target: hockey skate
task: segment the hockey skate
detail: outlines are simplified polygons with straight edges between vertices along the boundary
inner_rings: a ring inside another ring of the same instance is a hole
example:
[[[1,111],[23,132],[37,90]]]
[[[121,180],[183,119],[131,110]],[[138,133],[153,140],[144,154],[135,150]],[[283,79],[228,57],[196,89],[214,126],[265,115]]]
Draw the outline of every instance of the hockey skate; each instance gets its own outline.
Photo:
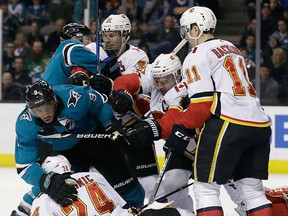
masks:
[[[242,201],[241,204],[237,206],[234,210],[238,213],[239,216],[246,216],[246,214],[245,205]]]

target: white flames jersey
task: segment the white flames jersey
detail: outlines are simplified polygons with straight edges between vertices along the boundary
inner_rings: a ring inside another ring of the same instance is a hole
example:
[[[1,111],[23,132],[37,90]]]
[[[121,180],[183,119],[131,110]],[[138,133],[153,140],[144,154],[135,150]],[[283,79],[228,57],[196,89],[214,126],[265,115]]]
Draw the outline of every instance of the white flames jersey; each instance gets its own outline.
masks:
[[[183,72],[188,85],[188,91],[191,103],[199,103],[205,101],[213,101],[211,109],[211,113],[223,119],[237,124],[260,127],[264,127],[270,125],[268,117],[263,110],[260,105],[259,99],[256,97],[256,93],[249,79],[247,72],[245,63],[240,51],[231,43],[227,41],[218,39],[211,39],[194,47],[184,60],[183,65]]]
[[[32,214],[30,215],[37,216],[132,216],[132,214],[128,213],[127,209],[123,209],[122,206],[125,205],[125,202],[115,190],[113,189],[102,175],[96,172],[84,172],[80,173],[70,175],[77,180],[78,200],[73,202],[70,206],[62,207],[54,201],[46,194],[40,194],[34,201],[32,205]]]
[[[118,57],[118,61],[120,66],[120,68],[122,75],[126,74],[130,74],[136,72],[143,72],[145,69],[146,64],[148,64],[149,60],[147,55],[143,50],[139,48],[129,44],[129,49],[125,51],[122,55]],[[102,47],[100,47],[99,51],[100,59],[103,60],[109,56],[107,54]],[[91,43],[86,46],[86,48],[87,48],[93,52],[96,53],[96,43]]]

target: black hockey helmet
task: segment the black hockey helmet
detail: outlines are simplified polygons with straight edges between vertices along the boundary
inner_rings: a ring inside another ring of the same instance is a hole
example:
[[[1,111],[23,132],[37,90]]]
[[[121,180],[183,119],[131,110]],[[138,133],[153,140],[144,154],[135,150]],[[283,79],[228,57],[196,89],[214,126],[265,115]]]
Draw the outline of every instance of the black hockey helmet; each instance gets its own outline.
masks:
[[[26,90],[26,95],[25,99],[28,106],[31,109],[38,107],[52,100],[55,101],[56,101],[54,92],[53,92],[52,88],[46,81],[42,80],[39,80],[30,85],[27,85]]]
[[[83,37],[83,35],[87,35],[91,37],[91,41],[92,39],[92,34],[90,30],[86,25],[77,23],[68,23],[70,24],[66,24],[62,29],[61,34],[60,32],[60,37],[64,40],[70,39],[74,36],[76,36],[82,43]]]

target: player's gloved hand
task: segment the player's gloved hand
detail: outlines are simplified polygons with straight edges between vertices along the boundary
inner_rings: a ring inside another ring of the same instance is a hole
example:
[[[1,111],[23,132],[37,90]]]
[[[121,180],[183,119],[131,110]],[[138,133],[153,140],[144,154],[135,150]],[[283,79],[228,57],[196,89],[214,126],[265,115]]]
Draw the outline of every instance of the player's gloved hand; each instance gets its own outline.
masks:
[[[79,86],[90,86],[89,79],[90,74],[85,68],[81,67],[77,66],[79,67],[74,67],[71,72],[71,74],[68,78],[66,82],[67,84],[71,84]]]
[[[181,154],[184,154],[184,152],[186,149],[188,145],[190,140],[196,133],[194,129],[189,129],[179,124],[177,124],[173,126],[172,131],[168,138],[167,138],[165,143],[163,147],[163,150],[166,152],[171,148],[175,149],[175,151]]]
[[[136,147],[144,147],[150,145],[155,140],[159,140],[161,137],[161,127],[157,121],[150,119],[146,119],[144,120],[136,123],[126,130],[124,132],[124,136],[131,146]]]
[[[103,94],[104,94],[109,97],[112,93],[113,87],[113,82],[110,78],[106,77],[103,75],[92,75],[94,76],[90,77],[90,86],[95,90]]]
[[[120,89],[116,91],[113,91],[112,95],[113,95],[112,107],[114,111],[121,115],[125,115],[129,110],[132,110],[133,106],[133,98],[129,92],[126,90]]]
[[[72,204],[73,201],[77,200],[77,191],[75,187],[77,183],[77,181],[68,174],[59,174],[52,172],[51,172],[47,174],[42,174],[41,178],[39,183],[41,191],[47,194],[55,201],[62,206],[66,206],[70,204]]]
[[[109,78],[113,80],[114,80],[118,77],[122,75],[120,69],[119,63],[116,57],[107,57],[107,58],[100,62],[100,73]]]

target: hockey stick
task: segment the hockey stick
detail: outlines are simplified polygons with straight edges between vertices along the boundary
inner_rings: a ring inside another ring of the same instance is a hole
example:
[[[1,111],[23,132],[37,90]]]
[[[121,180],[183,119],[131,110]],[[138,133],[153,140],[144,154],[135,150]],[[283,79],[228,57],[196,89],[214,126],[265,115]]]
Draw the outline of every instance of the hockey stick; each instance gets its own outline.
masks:
[[[117,131],[115,131],[110,134],[103,133],[93,134],[84,134],[78,133],[80,134],[76,134],[68,133],[70,134],[61,133],[57,133],[49,135],[40,135],[42,139],[43,138],[53,138],[57,139],[62,138],[80,138],[78,139],[85,138],[91,138],[100,139],[104,139],[108,138],[112,140],[116,140],[119,136],[123,136]]]
[[[166,159],[163,165],[161,170],[160,171],[158,178],[152,191],[148,201],[148,204],[151,204],[155,198],[157,194],[159,188],[165,173],[170,162],[172,157],[173,149],[169,149],[167,155]]]
[[[96,16],[96,42],[95,40],[96,46],[96,54],[98,58],[97,59],[97,69],[96,74],[100,74],[100,55],[99,40],[99,0],[96,0],[95,4]]]
[[[172,50],[171,54],[177,54],[180,50],[187,42],[187,40],[186,39],[182,39],[182,41],[173,49],[175,50]]]
[[[193,182],[191,183],[190,183],[179,188],[167,194],[155,199],[151,204],[148,203],[137,209],[139,213],[140,212],[144,210],[144,209],[148,209],[149,206],[150,205],[152,205],[152,208],[150,207],[149,209],[157,209],[161,209],[160,207],[162,206],[163,209],[163,205],[159,205],[157,206],[155,203],[155,202],[159,204],[160,204],[159,202],[165,198],[167,198],[167,197],[176,193],[194,184],[194,182]],[[164,206],[165,207],[168,205]]]

